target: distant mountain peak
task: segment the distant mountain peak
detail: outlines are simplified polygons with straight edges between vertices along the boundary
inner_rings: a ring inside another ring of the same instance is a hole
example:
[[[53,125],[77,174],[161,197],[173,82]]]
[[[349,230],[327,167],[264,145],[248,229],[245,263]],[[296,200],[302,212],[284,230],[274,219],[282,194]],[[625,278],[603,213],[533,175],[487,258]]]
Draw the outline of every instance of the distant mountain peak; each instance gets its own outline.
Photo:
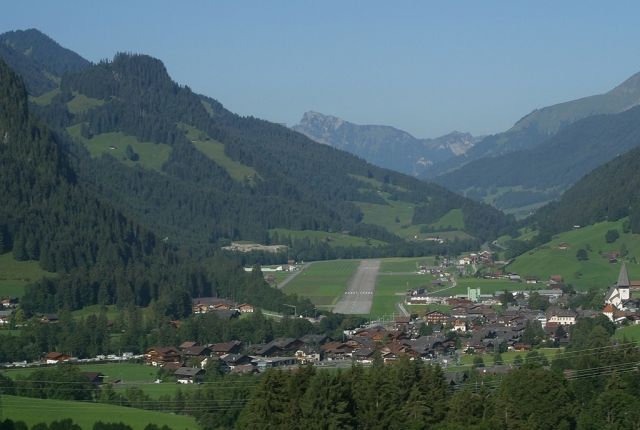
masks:
[[[374,164],[412,175],[419,175],[435,163],[464,153],[479,140],[468,133],[455,131],[436,138],[426,139],[417,138],[405,131],[386,125],[356,124],[332,115],[327,115],[312,110],[304,113],[299,124],[291,127],[295,130],[320,143],[326,144],[352,153]]]

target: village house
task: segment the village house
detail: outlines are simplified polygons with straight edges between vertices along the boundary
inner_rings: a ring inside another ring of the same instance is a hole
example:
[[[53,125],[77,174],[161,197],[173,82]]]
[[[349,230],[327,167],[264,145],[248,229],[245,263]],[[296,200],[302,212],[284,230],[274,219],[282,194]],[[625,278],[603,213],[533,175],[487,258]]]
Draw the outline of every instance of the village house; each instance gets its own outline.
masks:
[[[192,302],[192,313],[197,314],[207,313],[214,310],[229,310],[233,309],[237,307],[235,302],[226,299],[214,297],[202,297],[198,298],[194,298]]]
[[[252,361],[255,365],[259,371],[264,371],[270,368],[285,367],[292,366],[296,365],[296,357],[265,357],[263,358],[257,358]]]
[[[228,354],[237,354],[241,352],[242,348],[242,342],[237,340],[227,342],[211,344],[209,347],[212,352],[212,354],[216,356],[220,356]]]
[[[331,342],[324,344],[321,348],[324,358],[330,361],[335,360],[340,360],[350,358],[355,348],[345,343],[339,342]]]
[[[459,319],[455,319],[453,323],[453,328],[455,331],[466,332],[466,330],[467,330],[465,321]]]
[[[194,359],[201,361],[206,358],[212,355],[211,349],[207,346],[201,346],[197,345],[186,348],[182,349],[182,355],[185,360]]]
[[[293,353],[300,348],[303,344],[300,340],[293,338],[278,338],[268,343],[261,348],[256,351],[256,355],[262,357],[271,357],[288,353]]]
[[[182,384],[186,384],[201,383],[203,380],[205,372],[202,368],[186,367],[181,367],[176,370],[174,374],[178,383]]]
[[[309,344],[305,344],[295,351],[294,355],[297,361],[301,364],[315,363],[320,361],[322,357],[319,348]]]
[[[45,323],[57,323],[59,319],[58,315],[56,314],[43,314],[40,319],[40,322]]]
[[[147,349],[144,355],[144,360],[146,364],[158,367],[160,367],[167,363],[180,363],[181,355],[179,350],[175,348],[171,347],[153,347],[148,349]]]
[[[552,323],[557,323],[561,325],[574,325],[576,321],[577,313],[570,309],[550,308],[552,309],[547,310],[547,324]]]
[[[440,311],[435,310],[425,313],[424,318],[425,322],[430,325],[441,325],[445,324],[450,320],[450,316]]]
[[[70,361],[72,358],[71,356],[58,352],[49,352],[44,356],[43,360],[45,364],[57,364]]]
[[[253,313],[255,309],[254,308],[252,305],[245,303],[238,305],[237,310],[241,313]]]
[[[225,354],[220,357],[225,367],[231,371],[234,371],[237,367],[241,366],[252,365],[253,360],[250,356],[242,354]]]
[[[14,313],[13,309],[8,309],[6,310],[0,310],[0,325],[10,324],[11,316]]]

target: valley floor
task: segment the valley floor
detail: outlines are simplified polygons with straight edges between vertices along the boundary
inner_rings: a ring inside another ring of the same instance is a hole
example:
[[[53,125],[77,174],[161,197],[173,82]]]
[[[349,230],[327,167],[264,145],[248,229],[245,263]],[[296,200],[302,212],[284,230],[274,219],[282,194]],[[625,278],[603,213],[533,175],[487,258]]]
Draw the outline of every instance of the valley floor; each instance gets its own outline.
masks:
[[[377,278],[381,263],[381,260],[362,260],[356,272],[350,281],[348,287],[343,296],[333,309],[333,312],[347,314],[369,314],[373,301]]]

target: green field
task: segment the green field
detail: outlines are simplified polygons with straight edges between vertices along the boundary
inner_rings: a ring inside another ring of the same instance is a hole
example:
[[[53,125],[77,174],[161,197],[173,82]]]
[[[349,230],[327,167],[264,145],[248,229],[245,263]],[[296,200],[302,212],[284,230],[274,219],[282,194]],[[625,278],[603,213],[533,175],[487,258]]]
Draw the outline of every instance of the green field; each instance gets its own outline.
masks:
[[[103,374],[105,383],[114,383],[120,381],[113,386],[114,390],[119,391],[123,391],[131,387],[137,387],[141,389],[152,398],[158,398],[162,395],[174,395],[177,389],[186,390],[195,389],[198,385],[185,385],[172,382],[155,383],[158,373],[158,368],[142,364],[129,363],[126,362],[122,363],[88,364],[81,364],[77,366],[84,372],[99,372]],[[3,372],[5,375],[13,379],[26,376],[39,368],[21,368],[19,369],[8,369]]]
[[[421,225],[411,225],[414,211],[414,204],[408,202],[398,201],[388,201],[388,205],[360,202],[353,202],[359,207],[363,214],[363,222],[369,224],[374,224],[383,226],[391,232],[405,239],[413,239],[417,237],[421,237],[420,229]]]
[[[614,335],[617,340],[622,340],[626,339],[627,341],[640,342],[640,325],[630,325],[632,326],[622,327],[617,329]]]
[[[29,96],[29,100],[41,106],[45,106],[51,103],[52,99],[59,94],[60,94],[60,88],[56,88],[52,90],[37,97],[35,97]]]
[[[86,139],[81,136],[80,131],[81,125],[75,125],[67,129],[70,135],[82,143],[88,150],[92,157],[98,157],[104,154],[112,156],[121,162],[129,166],[133,166],[138,165],[146,169],[162,172],[162,167],[168,159],[171,152],[171,146],[164,144],[159,144],[148,142],[141,142],[135,137],[119,132],[102,133],[94,136],[90,139]],[[125,152],[127,145],[131,146],[135,153],[139,154],[139,161],[134,161],[130,160],[126,157]]]
[[[93,364],[83,364],[78,366],[81,370],[87,372],[99,372],[105,375],[105,382],[113,382],[119,380],[125,383],[152,383],[156,380],[158,369],[154,367],[142,364],[130,363],[125,362],[121,363]],[[21,368],[19,369],[9,369],[2,371],[5,375],[13,379],[26,376],[39,368]]]
[[[462,209],[452,209],[436,221],[428,225],[432,228],[436,229],[459,230],[463,230],[465,227]]]
[[[224,144],[210,138],[207,134],[188,124],[180,123],[179,126],[186,134],[187,138],[191,140],[193,144],[196,148],[210,159],[220,166],[225,169],[230,176],[237,181],[242,182],[247,180],[252,181],[259,176],[255,170],[251,167],[235,161],[226,155],[224,151]]]
[[[413,314],[417,314],[417,315],[421,316],[427,313],[436,310],[445,313],[450,313],[452,307],[450,305],[432,304],[426,305],[422,304],[420,305],[405,305],[406,310]]]
[[[26,285],[34,282],[46,276],[56,276],[56,274],[44,271],[40,267],[38,261],[18,261],[14,259],[12,253],[0,254],[0,297],[22,297]]]
[[[315,304],[319,306],[333,306],[340,298],[346,289],[349,280],[356,270],[359,264],[359,260],[335,260],[331,261],[322,261],[316,262],[307,267],[294,279],[284,287],[284,292],[308,298]]]
[[[585,290],[592,287],[601,288],[607,287],[616,281],[620,268],[620,263],[612,264],[607,259],[600,256],[599,252],[619,251],[623,243],[629,251],[627,267],[631,279],[640,279],[640,266],[629,261],[640,258],[640,234],[622,233],[622,220],[615,222],[605,222],[569,231],[556,236],[548,243],[516,258],[514,262],[508,266],[508,270],[524,276],[537,276],[544,281],[551,275],[557,274],[561,275],[566,283],[571,283],[576,289]],[[605,233],[611,229],[617,229],[621,236],[616,242],[609,244],[604,240]],[[585,261],[577,261],[576,254],[579,249],[586,249],[589,259]],[[558,249],[558,245],[563,242],[568,244],[569,248],[565,250]]]
[[[462,354],[460,357],[460,367],[469,367],[473,365],[473,361],[476,356],[482,356],[485,366],[492,366],[494,363],[494,353],[490,352],[481,354]],[[501,354],[503,364],[508,365],[512,364],[517,356],[520,356],[524,360],[528,352],[524,351],[508,351]],[[551,362],[557,354],[563,354],[563,348],[540,348],[535,350],[537,352],[544,355]]]
[[[516,282],[505,279],[489,279],[466,277],[461,278],[457,278],[457,286],[453,288],[444,291],[440,294],[450,296],[448,295],[467,294],[467,287],[476,288],[480,288],[482,294],[493,294],[499,291],[521,291],[525,290],[538,289],[542,287],[542,285],[532,285],[521,282]]]
[[[29,427],[41,422],[50,422],[70,418],[83,429],[91,429],[96,421],[111,422],[122,422],[130,426],[135,430],[142,430],[147,424],[152,423],[160,426],[166,425],[175,430],[188,429],[200,429],[193,417],[144,410],[97,403],[41,399],[3,395],[0,405],[3,419],[8,419],[24,421]]]
[[[415,272],[418,270],[418,266],[423,265],[433,266],[435,264],[434,257],[420,257],[416,258],[388,258],[382,259],[380,270],[380,273],[389,272],[400,272],[404,273],[411,272]]]
[[[291,230],[278,228],[269,230],[269,234],[272,239],[276,236],[281,239],[277,242],[281,243],[283,238],[300,239],[307,238],[311,241],[325,242],[331,246],[342,247],[352,247],[379,246],[387,244],[385,242],[373,239],[369,239],[340,233],[332,233],[320,231],[304,230]]]
[[[77,114],[82,113],[91,109],[95,107],[102,106],[106,101],[88,97],[83,94],[77,93],[73,93],[75,94],[74,98],[70,100],[67,104],[68,109],[70,113]]]
[[[406,295],[407,290],[422,287],[428,287],[433,279],[432,275],[418,275],[420,274],[410,275],[401,274],[395,275],[386,273],[380,273],[376,281],[376,288],[370,313],[372,317],[380,317],[399,313],[396,304],[403,301]]]

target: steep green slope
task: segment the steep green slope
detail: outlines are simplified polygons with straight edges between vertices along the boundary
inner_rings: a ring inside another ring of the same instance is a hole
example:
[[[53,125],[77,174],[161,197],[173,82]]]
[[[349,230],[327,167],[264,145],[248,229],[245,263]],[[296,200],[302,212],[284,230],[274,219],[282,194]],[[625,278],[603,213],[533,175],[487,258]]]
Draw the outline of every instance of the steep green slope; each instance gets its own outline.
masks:
[[[210,267],[199,266],[186,262],[148,230],[133,222],[101,199],[97,198],[82,184],[56,136],[34,119],[28,108],[26,91],[21,79],[0,61],[0,184],[0,253],[10,252],[18,261],[37,260],[43,269],[61,275],[41,280],[28,287],[22,301],[22,307],[27,314],[35,312],[55,312],[65,307],[72,310],[96,303],[124,306],[146,306],[154,301],[161,314],[176,317],[190,313],[190,296],[217,295],[225,297],[233,295],[238,300],[259,303],[265,307],[279,310],[282,302],[286,300],[280,291],[270,288],[261,277],[250,276],[234,263],[218,257]]]
[[[463,209],[465,232],[479,240],[484,240],[509,227],[511,221],[495,209],[469,201],[436,185],[425,183],[401,174],[372,166],[349,154],[317,143],[284,127],[251,117],[241,117],[226,110],[215,100],[194,94],[188,87],[182,87],[173,82],[160,61],[147,56],[119,54],[110,63],[106,61],[79,72],[65,74],[59,91],[47,105],[37,106],[38,114],[59,128],[62,135],[70,132],[78,145],[68,144],[76,157],[80,178],[109,201],[173,243],[206,253],[216,244],[238,239],[269,242],[269,230],[277,228],[299,231],[349,232],[353,235],[388,242],[401,241],[387,225],[366,225],[367,215],[360,207],[364,203],[393,207],[397,201],[404,208],[411,206],[407,221],[418,228],[435,220],[422,221],[424,209],[437,206],[441,216],[453,209]],[[138,163],[122,157],[122,144],[108,138],[128,136],[157,150],[168,148],[168,158],[151,166],[144,163],[145,155],[132,145],[130,156],[140,156]],[[91,102],[87,108],[70,111],[69,104],[80,97]]]
[[[451,188],[488,201],[503,209],[516,208],[535,203],[545,202],[556,197],[587,173],[621,153],[640,145],[640,106],[618,114],[593,116],[579,121],[567,126],[554,136],[532,149],[514,152],[496,157],[479,160],[469,163],[464,168],[437,178],[438,182]]]
[[[508,270],[524,276],[536,276],[545,281],[552,275],[561,275],[564,281],[573,285],[577,289],[604,288],[616,281],[620,267],[620,263],[610,263],[608,254],[615,252],[624,254],[623,260],[627,261],[627,268],[632,279],[640,279],[640,266],[636,263],[640,257],[640,234],[624,232],[626,218],[615,222],[601,222],[558,234],[552,240],[529,251],[519,256],[508,266]],[[617,230],[620,236],[614,243],[607,243],[605,236],[608,230]],[[586,252],[587,259],[581,260],[577,258],[577,253],[581,248]]]
[[[591,172],[563,194],[559,201],[548,205],[537,212],[532,221],[542,229],[546,231],[556,232],[569,229],[574,225],[587,225],[608,220],[613,222],[629,215],[629,230],[635,233],[640,233],[640,173],[640,148],[636,148],[616,158]]]

